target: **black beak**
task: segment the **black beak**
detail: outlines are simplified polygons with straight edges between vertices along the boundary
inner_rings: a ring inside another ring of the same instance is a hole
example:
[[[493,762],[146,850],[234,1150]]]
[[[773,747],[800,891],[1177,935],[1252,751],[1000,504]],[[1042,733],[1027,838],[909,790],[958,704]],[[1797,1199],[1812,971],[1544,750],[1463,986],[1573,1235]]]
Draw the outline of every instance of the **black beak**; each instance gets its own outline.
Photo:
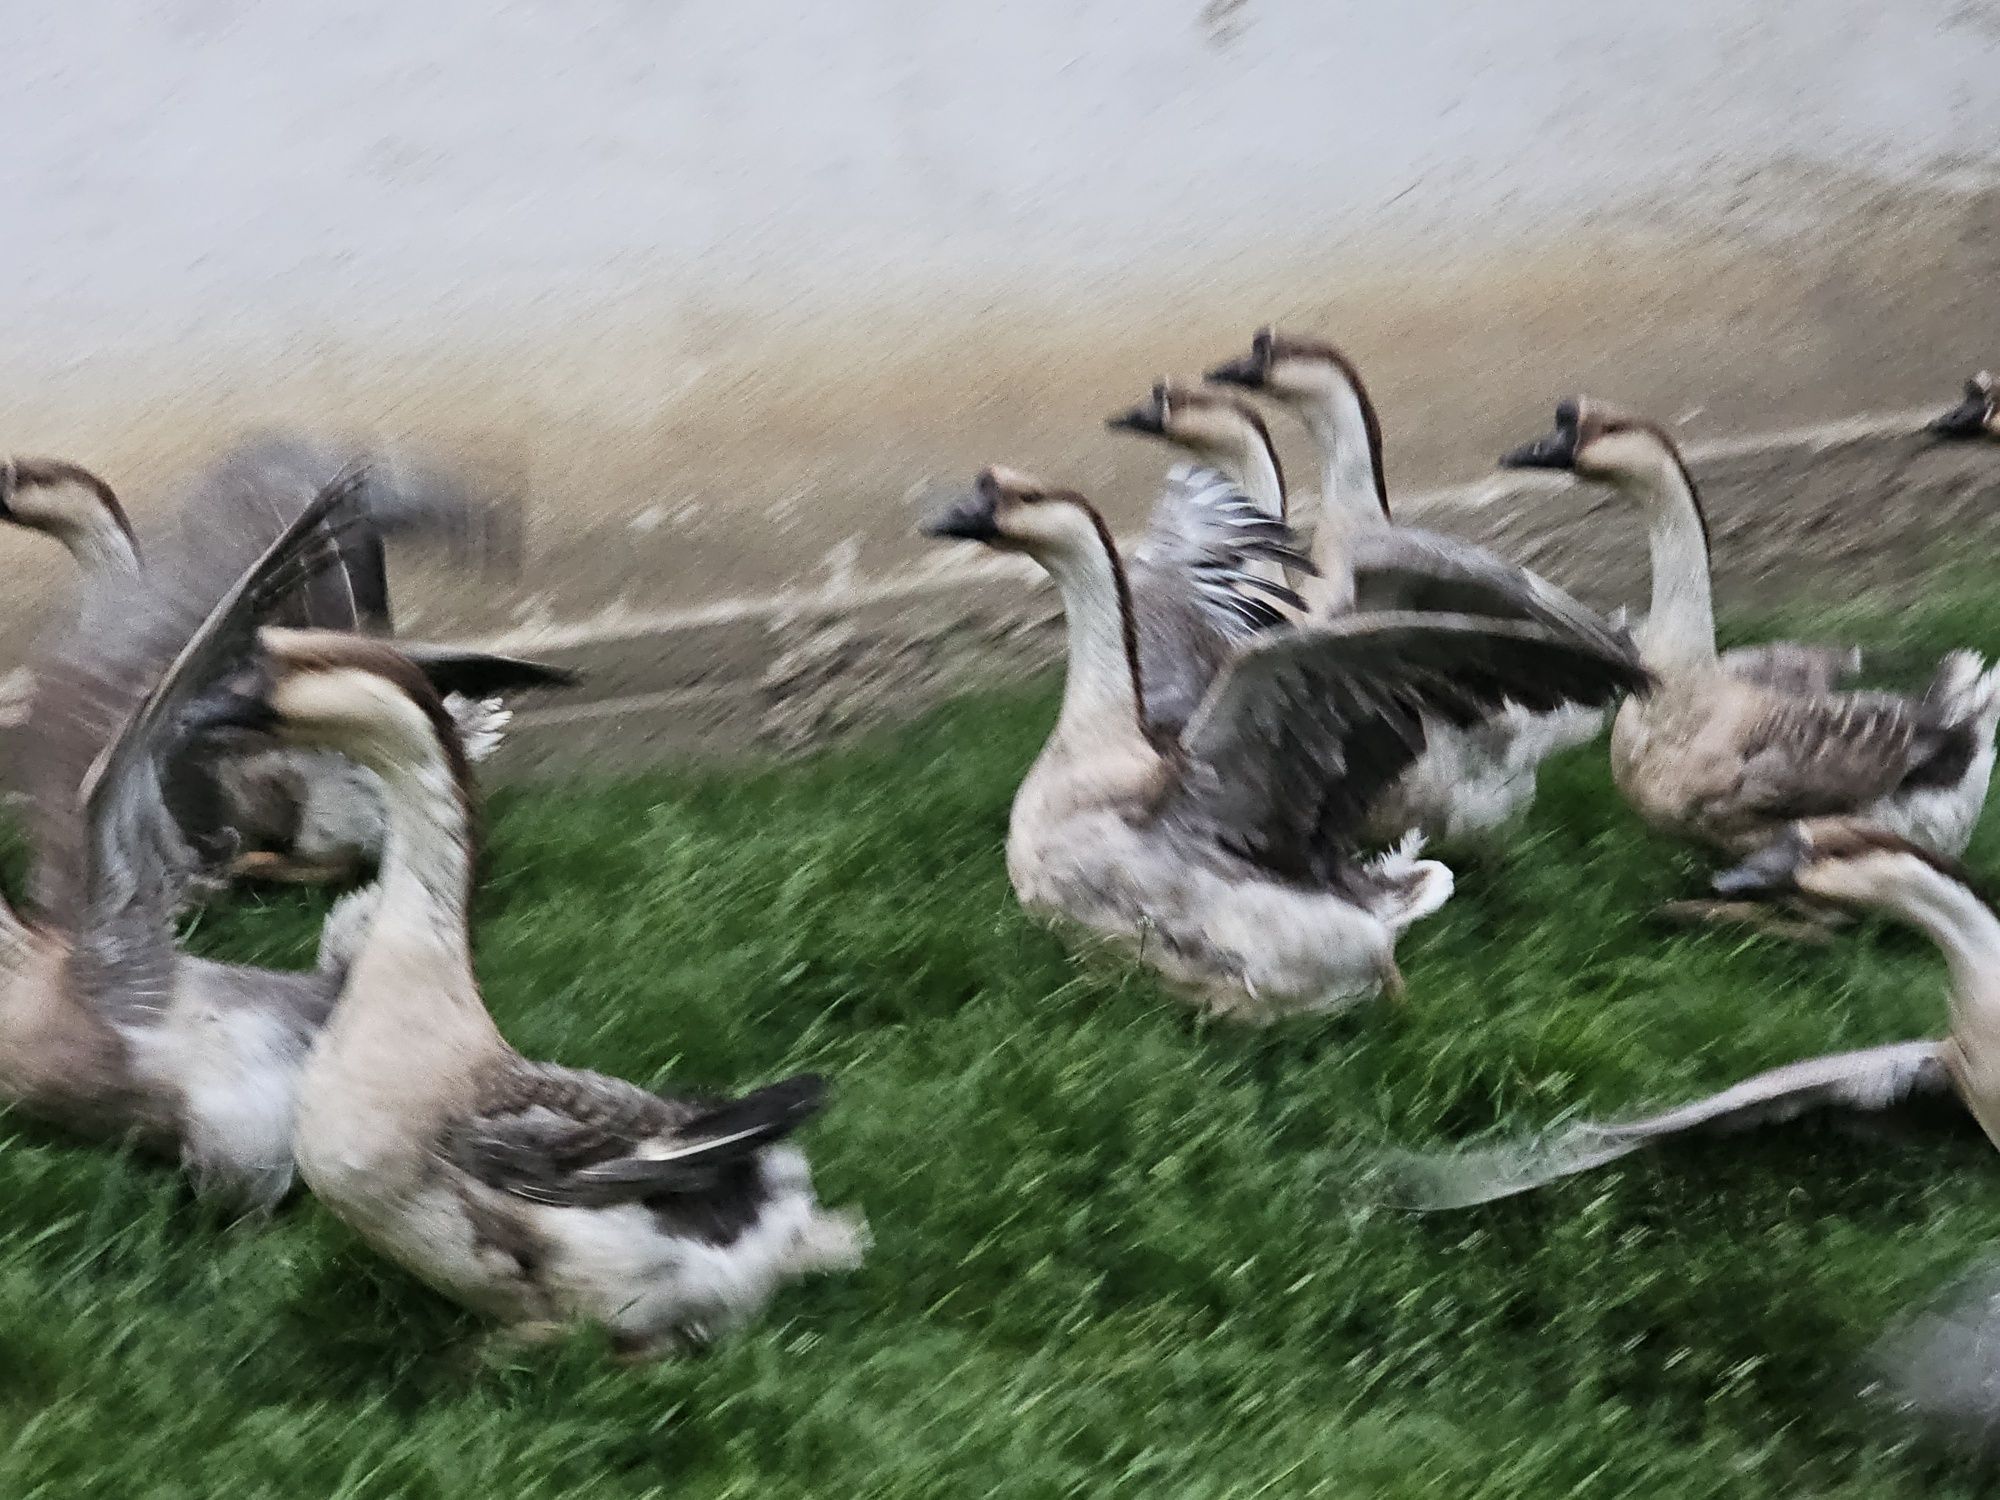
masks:
[[[231,689],[221,689],[206,695],[192,703],[182,714],[182,730],[190,738],[231,729],[259,731],[268,731],[278,726],[278,717],[264,696]]]
[[[582,680],[582,674],[574,669],[495,653],[401,640],[394,643],[398,652],[413,662],[440,693],[456,692],[475,699],[532,689],[574,686]]]
[[[1164,431],[1164,425],[1156,405],[1149,404],[1136,406],[1125,412],[1106,419],[1105,426],[1113,430],[1126,430],[1146,435],[1161,435]]]
[[[982,488],[968,495],[924,524],[923,532],[930,537],[986,542],[994,540],[999,534],[996,522],[994,497]]]
[[[1509,469],[1542,469],[1571,470],[1574,465],[1577,436],[1574,428],[1559,428],[1541,438],[1510,451],[1499,459],[1499,467]]]
[[[1736,866],[1712,877],[1711,886],[1718,894],[1729,896],[1767,896],[1788,893],[1797,889],[1797,871],[1809,852],[1802,836],[1794,828]]]
[[[1938,438],[1948,440],[1974,438],[1985,434],[1991,410],[1991,397],[1975,382],[1968,382],[1963,402],[1927,424],[1926,431]]]
[[[1211,383],[1230,385],[1252,390],[1262,390],[1266,384],[1269,370],[1265,361],[1253,354],[1215,366],[1205,373],[1204,379]]]

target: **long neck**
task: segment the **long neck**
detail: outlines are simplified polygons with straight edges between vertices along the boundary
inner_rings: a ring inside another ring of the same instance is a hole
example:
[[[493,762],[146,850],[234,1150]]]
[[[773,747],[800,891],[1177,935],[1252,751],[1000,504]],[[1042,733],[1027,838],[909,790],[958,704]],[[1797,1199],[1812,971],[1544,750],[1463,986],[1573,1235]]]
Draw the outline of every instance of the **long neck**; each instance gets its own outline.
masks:
[[[441,745],[433,744],[430,749],[375,762],[383,793],[385,828],[378,874],[379,898],[366,942],[370,945],[385,937],[418,938],[470,973],[468,906],[473,857],[471,813]]]
[[[1288,515],[1288,498],[1278,459],[1268,444],[1255,434],[1246,434],[1239,445],[1216,456],[1220,464],[1244,492],[1268,515],[1281,519]]]
[[[1391,525],[1381,467],[1378,429],[1364,395],[1345,379],[1335,383],[1316,399],[1299,405],[1298,412],[1314,441],[1321,461],[1322,482],[1315,525],[1323,529],[1336,520],[1352,532]]]
[[[1976,1018],[1990,1025],[2000,1021],[2000,918],[1984,901],[1958,881],[1924,865],[1917,877],[1898,887],[1886,903],[1893,913],[1926,933],[1945,955],[1952,980],[1953,1023],[1955,1031]]]
[[[1684,466],[1671,452],[1662,451],[1653,467],[1621,481],[1621,487],[1635,491],[1647,510],[1651,572],[1651,604],[1639,642],[1644,663],[1653,668],[1697,666],[1713,662],[1716,655],[1708,537],[1697,494]]]
[[[1126,580],[1108,538],[1099,533],[1090,544],[1067,548],[1043,559],[1062,595],[1065,610],[1068,650],[1064,697],[1055,733],[1061,736],[1087,736],[1094,742],[1145,742],[1143,694],[1137,668],[1135,627]]]
[[[101,507],[93,503],[80,509],[74,517],[45,528],[68,552],[87,575],[139,572],[142,563],[130,535]]]

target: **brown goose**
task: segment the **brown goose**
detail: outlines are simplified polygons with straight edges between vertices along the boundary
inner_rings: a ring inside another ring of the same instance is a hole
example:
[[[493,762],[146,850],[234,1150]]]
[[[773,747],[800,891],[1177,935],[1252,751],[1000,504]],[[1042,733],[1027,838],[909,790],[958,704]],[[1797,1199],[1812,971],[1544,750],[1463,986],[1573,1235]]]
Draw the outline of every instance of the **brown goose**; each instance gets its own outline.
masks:
[[[332,1018],[313,1051],[300,1090],[295,1146],[300,1172],[317,1198],[375,1248],[445,1294],[531,1338],[583,1321],[608,1328],[621,1352],[643,1358],[707,1339],[753,1316],[786,1279],[858,1263],[865,1236],[858,1220],[819,1208],[803,1156],[780,1143],[821,1108],[821,1080],[802,1075],[731,1100],[656,1092],[604,1075],[527,1060],[506,1043],[486,1010],[470,961],[467,905],[473,880],[471,786],[454,724],[421,672],[387,645],[347,636],[269,629],[255,671],[203,705],[199,723],[266,728],[291,741],[337,749],[381,778],[389,825],[372,913],[365,920]]]
[[[1937,944],[1949,969],[1949,1032],[1945,1039],[1899,1042],[1800,1061],[1755,1076],[1706,1098],[1646,1117],[1615,1123],[1579,1122],[1549,1137],[1464,1152],[1402,1158],[1391,1168],[1408,1206],[1432,1210],[1465,1207],[1515,1195],[1615,1161],[1662,1140],[1693,1133],[1722,1133],[1778,1123],[1819,1109],[1879,1113],[1922,1095],[1956,1095],[1994,1143],[2000,1146],[2000,919],[1958,865],[1934,852],[1858,820],[1827,819],[1798,824],[1715,883],[1730,896],[1802,893],[1816,900],[1883,913],[1923,932]]]
[[[1509,695],[1531,703],[1602,700],[1646,682],[1628,653],[1592,635],[1564,636],[1535,624],[1402,614],[1360,615],[1258,636],[1238,647],[1178,736],[1159,736],[1149,722],[1130,583],[1107,526],[1084,498],[1006,470],[986,470],[969,496],[930,525],[931,534],[1027,553],[1052,574],[1063,596],[1070,646],[1064,699],[1054,731],[1014,799],[1007,850],[1010,879],[1024,906],[1130,947],[1214,1011],[1248,1020],[1332,1006],[1398,981],[1393,954],[1397,934],[1449,897],[1451,872],[1402,850],[1369,862],[1358,856],[1362,812],[1422,749],[1425,719],[1463,723]]]
[[[294,882],[351,880],[371,864],[380,840],[381,807],[370,777],[337,756],[264,748],[218,758],[203,769],[204,794],[181,810],[208,820],[195,841],[229,876]],[[0,468],[0,519],[49,535],[66,546],[87,579],[130,577],[140,572],[143,549],[112,487],[86,469],[54,459],[12,459]],[[177,511],[174,526],[212,537],[268,535],[275,503],[296,511],[339,466],[331,452],[295,438],[266,435],[239,445],[197,477]],[[341,542],[341,568],[322,572],[273,608],[281,623],[391,632],[385,561],[379,532],[365,528]],[[493,687],[523,680],[505,661],[467,652],[433,660],[440,681],[457,679],[449,700],[480,759],[498,746],[509,716]],[[407,494],[404,513],[434,524],[468,518],[475,509],[470,498],[428,481]],[[559,673],[527,674],[544,685],[567,680]]]
[[[1557,469],[1613,487],[1645,508],[1653,563],[1652,606],[1639,638],[1642,657],[1661,682],[1657,691],[1620,708],[1612,738],[1612,766],[1620,791],[1650,825],[1734,852],[1762,847],[1798,817],[1858,815],[1939,853],[1956,854],[1967,845],[1982,809],[1993,764],[1995,723],[2000,721],[2000,677],[1969,650],[1949,654],[1923,697],[1831,692],[1808,672],[1789,682],[1773,674],[1746,676],[1717,659],[1710,588],[1708,532],[1697,489],[1671,438],[1658,426],[1580,398],[1558,406],[1555,430],[1501,460],[1508,467]]]

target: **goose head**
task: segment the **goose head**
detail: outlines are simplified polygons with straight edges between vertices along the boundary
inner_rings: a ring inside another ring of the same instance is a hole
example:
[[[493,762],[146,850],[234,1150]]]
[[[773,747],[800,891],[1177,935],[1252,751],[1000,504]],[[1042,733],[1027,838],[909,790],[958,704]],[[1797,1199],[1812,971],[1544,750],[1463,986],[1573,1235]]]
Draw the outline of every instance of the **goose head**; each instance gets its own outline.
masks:
[[[0,465],[0,519],[51,536],[78,556],[138,561],[138,546],[131,523],[111,486],[90,471],[60,460],[12,457]]]
[[[1656,424],[1581,395],[1559,402],[1552,431],[1505,454],[1498,462],[1501,468],[1562,470],[1603,484],[1643,483],[1655,478],[1663,467],[1683,467],[1674,439]]]
[[[1080,494],[1049,486],[1019,471],[991,466],[979,475],[970,493],[925,524],[925,534],[939,538],[977,541],[997,549],[1027,554],[1047,566],[1097,547],[1115,553],[1103,520]]]
[[[1993,375],[1982,371],[1966,382],[1961,402],[1928,424],[1926,430],[1938,438],[1947,440],[1981,438],[2000,440],[2000,390]]]
[[[1905,906],[1912,896],[1943,882],[1971,889],[1968,875],[1958,864],[1871,824],[1857,819],[1830,818],[1799,822],[1738,865],[1714,877],[1711,884],[1719,894],[1757,897],[1799,893],[1850,906],[1895,910]]]
[[[186,721],[194,733],[233,729],[264,732],[287,744],[335,750],[382,775],[442,760],[462,789],[470,778],[453,716],[421,667],[386,643],[344,632],[266,627],[259,632],[255,661],[193,706]]]
[[[1264,418],[1245,401],[1221,393],[1156,381],[1148,400],[1105,420],[1107,428],[1163,439],[1202,460],[1240,473],[1267,456],[1275,463],[1276,451]]]
[[[1204,375],[1209,382],[1253,391],[1290,406],[1318,406],[1335,397],[1365,390],[1353,364],[1337,347],[1325,341],[1288,335],[1268,326],[1256,332],[1248,355],[1215,366]]]

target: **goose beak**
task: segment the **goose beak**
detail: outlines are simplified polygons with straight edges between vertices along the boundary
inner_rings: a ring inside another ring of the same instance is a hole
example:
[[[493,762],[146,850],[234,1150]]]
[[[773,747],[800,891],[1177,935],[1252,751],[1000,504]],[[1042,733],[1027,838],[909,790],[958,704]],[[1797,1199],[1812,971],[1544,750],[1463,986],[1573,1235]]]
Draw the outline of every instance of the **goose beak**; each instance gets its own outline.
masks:
[[[270,731],[278,726],[279,718],[269,702],[261,695],[226,689],[206,695],[189,706],[182,717],[182,728],[190,738],[226,730]]]
[[[1264,361],[1254,353],[1216,366],[1205,373],[1204,379],[1210,383],[1234,386],[1250,390],[1262,390],[1267,382],[1268,369]]]
[[[1164,434],[1164,426],[1156,406],[1151,404],[1134,407],[1127,411],[1106,419],[1105,426],[1112,430],[1123,430],[1153,436]]]
[[[1990,400],[1986,392],[1975,383],[1968,383],[1963,401],[1928,424],[1925,430],[1937,438],[1949,440],[1979,437],[1985,433],[1990,411]]]
[[[1713,876],[1711,886],[1717,894],[1727,896],[1768,896],[1788,893],[1797,890],[1796,879],[1799,865],[1807,853],[1806,841],[1793,829],[1734,867]]]
[[[1571,470],[1574,465],[1577,435],[1573,429],[1557,429],[1544,436],[1510,451],[1499,459],[1499,467],[1507,469],[1540,469]]]
[[[982,487],[968,495],[925,523],[922,529],[928,537],[990,542],[999,536],[993,496]]]

